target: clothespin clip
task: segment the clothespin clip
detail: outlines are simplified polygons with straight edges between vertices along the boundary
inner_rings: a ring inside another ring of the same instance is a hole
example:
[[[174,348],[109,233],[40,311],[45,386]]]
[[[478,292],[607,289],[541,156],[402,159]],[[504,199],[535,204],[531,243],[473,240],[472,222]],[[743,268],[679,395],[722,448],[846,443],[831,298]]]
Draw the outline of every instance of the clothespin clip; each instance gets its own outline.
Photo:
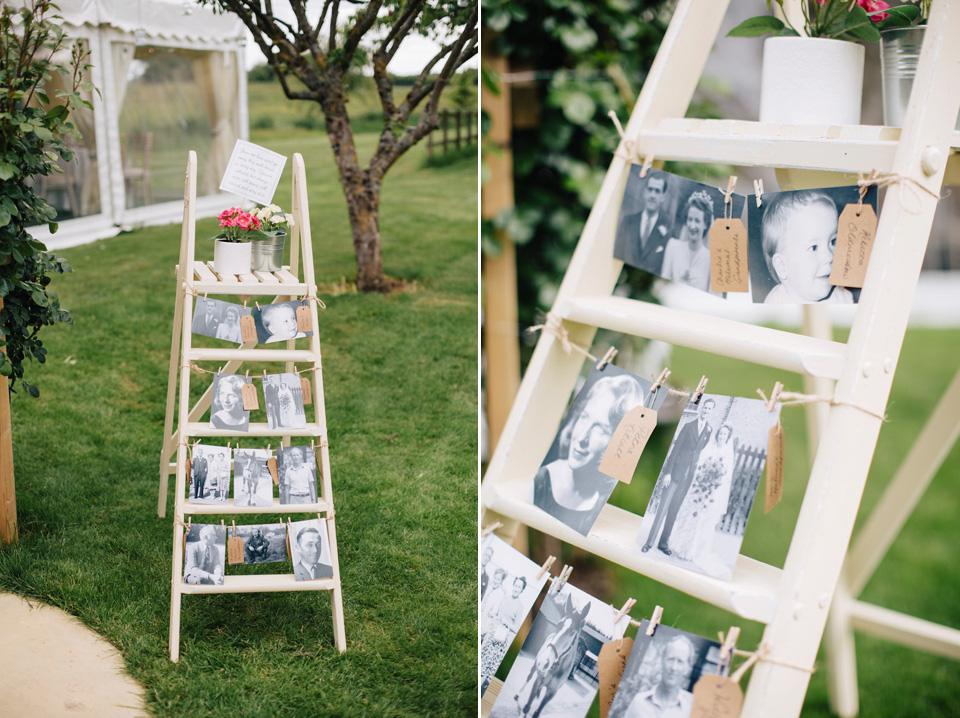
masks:
[[[280,444],[280,452],[282,453],[284,449],[284,444],[283,439],[281,439]]]
[[[553,584],[552,586],[553,590],[559,592],[563,585],[565,584],[573,570],[573,566],[566,565],[557,577],[553,579]]]
[[[232,441],[228,441],[227,447],[229,451],[231,448]]]
[[[719,657],[721,661],[726,661],[731,658],[737,642],[740,632],[740,628],[736,626],[732,626],[725,638],[722,632],[719,634],[722,645],[721,645]]]
[[[754,186],[756,198],[756,204],[758,208],[762,206],[763,183],[763,179],[755,179],[754,182]]]
[[[737,180],[737,176],[730,175],[726,191],[721,188],[720,191],[724,197],[724,219],[728,220],[732,218],[732,198]]]
[[[320,512],[317,512],[317,517],[318,521],[323,521],[324,519]]]
[[[271,448],[272,445],[270,444],[269,443],[266,450],[269,452],[270,452]]]
[[[626,613],[627,615],[637,601],[633,598],[629,598],[621,608],[616,614],[614,620],[614,624],[617,624]]]
[[[645,633],[647,637],[653,636],[656,628],[660,624],[663,613],[663,606],[656,605],[649,622]]]
[[[249,381],[249,369],[248,369],[245,374],[245,379],[248,383]]]
[[[618,351],[615,347],[611,346],[596,365],[596,369],[601,370],[609,363],[612,362]]]
[[[550,568],[556,560],[556,556],[550,555],[543,564],[537,574],[535,578],[540,579],[544,573],[548,572]]]
[[[207,292],[205,292],[203,296],[204,302],[208,301],[207,300]]]
[[[312,438],[310,444],[311,450],[315,452],[316,449],[315,444],[315,440],[313,439]]]
[[[259,303],[255,300],[255,305],[258,311],[261,310]]]
[[[701,379],[696,388],[690,399],[691,403],[697,403],[701,397],[706,387],[708,380],[706,376],[702,375]]]
[[[664,368],[659,375],[654,381],[648,393],[648,394],[652,395],[652,400],[655,400],[659,390],[671,373],[669,369]]]
[[[648,172],[652,165],[654,158],[654,154],[649,155],[645,156],[643,161],[639,175],[640,178],[645,178]]]
[[[235,520],[232,520],[232,527],[234,534],[235,536],[236,534],[237,529],[236,525]]]
[[[262,380],[265,384],[267,378],[266,369],[262,370]]]
[[[769,412],[773,412],[781,394],[783,387],[781,382],[777,381],[775,385],[770,398],[767,403],[767,407]]]
[[[225,520],[223,519],[221,519],[221,527],[225,529],[224,530],[226,529],[225,524]]]
[[[495,522],[483,528],[481,534],[482,537],[485,537],[492,533],[497,529],[503,526],[502,522],[496,520]]]

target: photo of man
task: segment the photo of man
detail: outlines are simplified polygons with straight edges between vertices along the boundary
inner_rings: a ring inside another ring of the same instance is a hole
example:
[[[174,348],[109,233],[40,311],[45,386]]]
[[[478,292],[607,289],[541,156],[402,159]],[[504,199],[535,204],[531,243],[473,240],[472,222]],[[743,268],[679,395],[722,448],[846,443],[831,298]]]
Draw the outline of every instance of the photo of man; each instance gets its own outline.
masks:
[[[325,524],[317,518],[298,522],[294,522],[289,525],[291,551],[295,577],[296,581],[301,581],[332,577],[333,574]]]
[[[222,585],[224,578],[224,559],[226,544],[226,533],[223,527],[216,525],[193,524],[186,539],[186,545],[184,571],[184,582],[190,584]]]
[[[660,275],[666,244],[673,235],[673,222],[668,209],[669,189],[668,174],[655,169],[649,169],[645,178],[640,177],[641,166],[634,164],[631,168],[623,203],[614,248],[614,256],[629,265]]]

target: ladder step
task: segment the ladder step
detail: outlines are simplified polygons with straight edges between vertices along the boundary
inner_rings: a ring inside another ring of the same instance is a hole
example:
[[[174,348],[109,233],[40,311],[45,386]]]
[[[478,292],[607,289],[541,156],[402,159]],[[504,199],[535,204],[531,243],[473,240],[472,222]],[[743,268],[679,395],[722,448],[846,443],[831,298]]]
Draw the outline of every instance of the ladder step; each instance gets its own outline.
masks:
[[[932,653],[956,660],[960,660],[960,630],[951,627],[935,624],[929,621],[859,601],[851,601],[847,607],[853,627],[859,631],[926,652]]]
[[[217,275],[213,270],[213,262],[194,261],[193,266],[194,272],[191,283],[198,294],[237,294],[263,296],[276,296],[281,289],[284,296],[305,295],[310,294],[309,287],[306,283],[300,281],[285,267],[272,273],[258,271],[252,274],[236,275]]]
[[[250,361],[312,363],[319,360],[319,356],[310,350],[262,349],[227,348],[200,348],[192,347],[187,354],[190,361]]]
[[[845,344],[744,323],[620,297],[582,297],[564,301],[553,309],[556,314],[571,321],[662,341],[794,372],[832,379],[839,379],[845,352]]]
[[[656,129],[642,131],[637,142],[638,155],[652,155],[659,159],[672,159],[699,162],[718,162],[741,166],[757,166],[799,168],[850,172],[891,171],[900,133],[899,128],[861,125],[827,126],[786,125],[735,120],[667,119],[661,120]]]
[[[230,499],[224,504],[207,504],[184,502],[181,507],[184,514],[201,515],[228,514],[245,514],[288,513],[292,514],[308,513],[312,514],[329,512],[331,508],[326,500],[311,504],[281,504],[278,498],[274,498],[273,505],[269,507],[257,506],[234,506],[234,499]]]
[[[657,561],[632,551],[633,543],[640,530],[642,517],[609,504],[604,507],[589,535],[584,537],[521,497],[529,488],[523,481],[497,484],[490,502],[484,501],[488,509],[500,515],[517,520],[528,526],[633,570],[652,579],[750,620],[765,623],[772,619],[776,601],[776,592],[782,573],[780,569],[741,555],[738,559],[732,580],[726,581]],[[576,575],[570,580],[576,585]]]
[[[249,431],[223,430],[214,428],[207,422],[191,422],[186,424],[186,430],[182,433],[188,437],[281,437],[285,436],[308,437],[319,437],[324,434],[324,430],[320,425],[308,423],[305,428],[292,428],[270,429],[267,423],[249,423]]]
[[[209,594],[296,591],[317,590],[332,590],[340,587],[337,578],[329,578],[304,581],[296,581],[294,574],[272,574],[268,575],[255,575],[225,576],[223,585],[188,584],[182,582],[175,587],[181,594]]]

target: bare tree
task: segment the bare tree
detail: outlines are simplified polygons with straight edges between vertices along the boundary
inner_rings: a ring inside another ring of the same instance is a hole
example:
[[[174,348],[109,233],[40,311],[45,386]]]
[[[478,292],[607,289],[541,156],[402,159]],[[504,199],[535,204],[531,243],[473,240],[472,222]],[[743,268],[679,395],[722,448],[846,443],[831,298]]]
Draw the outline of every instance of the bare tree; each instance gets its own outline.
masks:
[[[318,19],[309,20],[305,0],[288,0],[296,21],[289,23],[274,16],[272,0],[197,0],[237,14],[250,31],[270,66],[274,69],[287,98],[317,102],[321,108],[349,211],[357,266],[357,284],[359,291],[386,291],[389,287],[383,272],[379,223],[380,194],[384,175],[400,156],[438,126],[438,106],[441,94],[456,71],[478,52],[478,0],[323,0]],[[365,56],[361,42],[373,46],[369,56],[382,109],[383,128],[374,154],[364,168],[359,164],[347,106],[347,73]],[[394,99],[394,83],[386,68],[410,33],[434,36],[442,42],[439,51],[426,63],[400,103]],[[408,125],[412,112],[425,102],[419,120],[413,125]],[[291,75],[299,79],[305,89],[293,89],[288,81]]]

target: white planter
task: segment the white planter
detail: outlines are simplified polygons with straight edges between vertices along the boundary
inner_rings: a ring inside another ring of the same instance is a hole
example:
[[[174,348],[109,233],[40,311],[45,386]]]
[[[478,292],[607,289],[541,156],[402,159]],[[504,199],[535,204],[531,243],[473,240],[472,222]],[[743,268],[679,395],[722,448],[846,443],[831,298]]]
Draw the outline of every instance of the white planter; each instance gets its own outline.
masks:
[[[765,40],[763,52],[759,118],[761,122],[820,125],[860,124],[865,49],[862,45],[847,41],[819,38],[793,37],[772,37]]]
[[[229,242],[216,239],[214,255],[214,270],[220,274],[249,274],[251,270],[251,246],[249,242]]]

